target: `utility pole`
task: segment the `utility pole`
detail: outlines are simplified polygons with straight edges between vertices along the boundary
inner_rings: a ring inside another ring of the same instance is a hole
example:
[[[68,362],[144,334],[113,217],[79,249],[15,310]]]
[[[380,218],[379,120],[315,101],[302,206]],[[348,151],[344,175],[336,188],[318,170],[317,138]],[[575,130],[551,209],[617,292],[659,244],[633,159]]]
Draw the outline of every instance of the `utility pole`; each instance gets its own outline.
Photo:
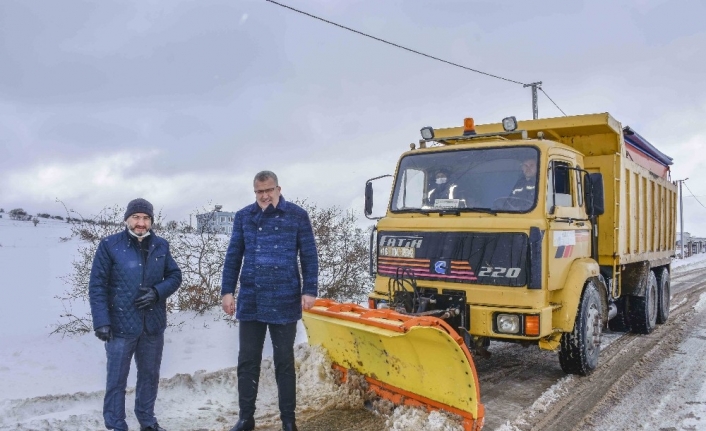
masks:
[[[685,259],[684,250],[684,233],[683,210],[683,202],[682,183],[689,179],[686,178],[682,180],[676,180],[679,184],[679,201],[680,223],[680,239],[681,255],[681,259]]]
[[[532,87],[532,95],[533,115],[533,119],[538,119],[538,107],[537,88],[540,87],[541,89],[542,81],[532,83],[528,84],[523,84],[523,87]]]

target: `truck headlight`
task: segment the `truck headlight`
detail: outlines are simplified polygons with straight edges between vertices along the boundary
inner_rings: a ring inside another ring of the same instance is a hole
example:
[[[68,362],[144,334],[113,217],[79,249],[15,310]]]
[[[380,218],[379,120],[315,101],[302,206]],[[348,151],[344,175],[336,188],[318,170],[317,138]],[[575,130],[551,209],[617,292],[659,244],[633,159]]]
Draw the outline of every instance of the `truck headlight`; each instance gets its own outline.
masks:
[[[498,332],[503,333],[514,334],[518,334],[520,331],[520,319],[518,315],[510,314],[496,314],[496,323]]]
[[[422,138],[426,140],[430,140],[434,138],[434,129],[431,127],[425,127],[420,130],[420,131]]]
[[[517,122],[516,117],[512,116],[511,117],[507,117],[502,120],[503,129],[507,132],[511,132],[517,129],[518,125]]]

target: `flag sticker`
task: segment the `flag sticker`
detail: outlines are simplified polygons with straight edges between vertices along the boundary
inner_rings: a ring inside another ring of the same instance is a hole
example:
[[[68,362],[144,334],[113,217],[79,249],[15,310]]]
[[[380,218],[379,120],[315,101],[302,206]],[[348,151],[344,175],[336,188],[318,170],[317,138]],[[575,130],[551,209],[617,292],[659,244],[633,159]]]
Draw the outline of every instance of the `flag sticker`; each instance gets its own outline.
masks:
[[[568,245],[566,246],[559,246],[555,255],[555,258],[567,258],[572,256],[572,254],[574,246],[572,245]]]

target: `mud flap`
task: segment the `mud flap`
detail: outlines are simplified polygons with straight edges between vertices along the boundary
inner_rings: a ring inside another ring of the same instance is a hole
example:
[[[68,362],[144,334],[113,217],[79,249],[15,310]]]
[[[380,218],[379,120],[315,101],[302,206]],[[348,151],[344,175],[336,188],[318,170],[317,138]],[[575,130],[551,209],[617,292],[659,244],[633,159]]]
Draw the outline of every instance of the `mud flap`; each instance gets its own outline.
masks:
[[[311,310],[304,312],[303,318],[310,345],[322,345],[327,351],[335,367],[354,371],[364,376],[371,390],[399,405],[403,404],[422,406],[432,410],[444,410],[462,417],[465,431],[477,431],[483,427],[484,408],[480,401],[479,385],[475,367],[470,353],[460,336],[443,320],[432,317],[414,317],[400,314],[390,310],[373,310],[353,304],[340,304],[330,300],[319,299]]]

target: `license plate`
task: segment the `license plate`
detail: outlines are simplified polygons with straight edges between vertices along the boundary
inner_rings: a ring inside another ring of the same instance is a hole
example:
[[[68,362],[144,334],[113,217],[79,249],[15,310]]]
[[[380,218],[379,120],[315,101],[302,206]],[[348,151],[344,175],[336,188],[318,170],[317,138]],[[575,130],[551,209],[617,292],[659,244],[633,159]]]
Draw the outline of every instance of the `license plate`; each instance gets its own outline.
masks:
[[[390,257],[411,258],[415,258],[415,248],[411,247],[382,246],[380,249],[380,255],[383,256]]]

